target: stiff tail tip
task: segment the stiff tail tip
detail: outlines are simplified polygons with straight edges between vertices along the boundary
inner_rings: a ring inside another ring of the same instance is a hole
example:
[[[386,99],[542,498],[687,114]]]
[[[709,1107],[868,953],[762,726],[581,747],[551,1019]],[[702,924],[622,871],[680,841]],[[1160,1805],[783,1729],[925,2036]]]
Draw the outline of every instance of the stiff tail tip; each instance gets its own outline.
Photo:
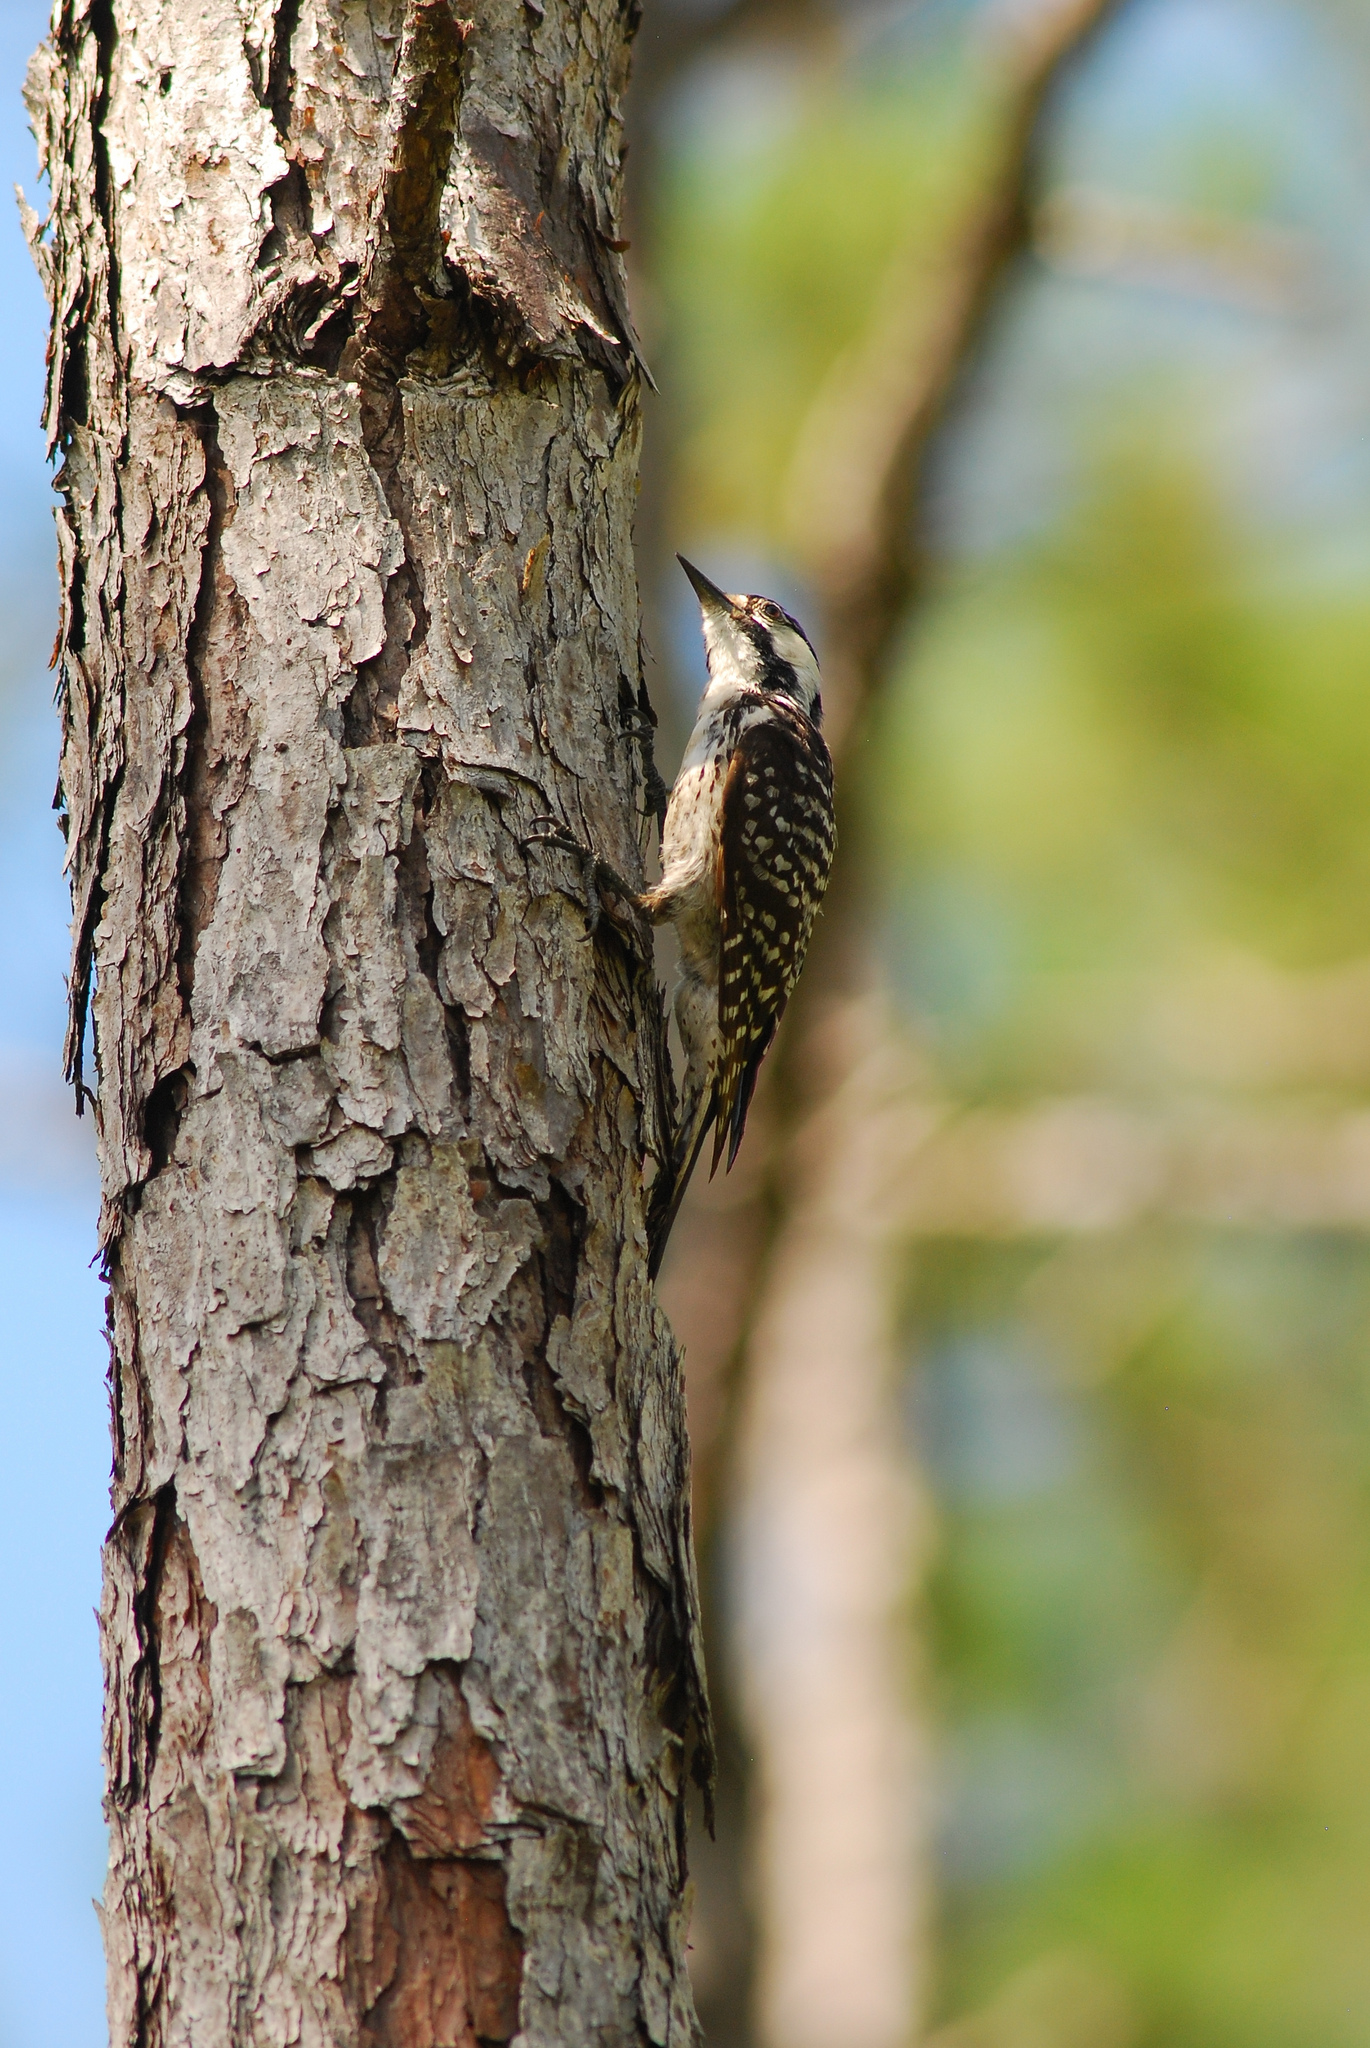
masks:
[[[715,1113],[716,1102],[708,1097],[692,1127],[682,1125],[682,1137],[676,1148],[671,1166],[660,1174],[652,1189],[647,1222],[649,1278],[654,1282],[658,1276],[668,1240]]]

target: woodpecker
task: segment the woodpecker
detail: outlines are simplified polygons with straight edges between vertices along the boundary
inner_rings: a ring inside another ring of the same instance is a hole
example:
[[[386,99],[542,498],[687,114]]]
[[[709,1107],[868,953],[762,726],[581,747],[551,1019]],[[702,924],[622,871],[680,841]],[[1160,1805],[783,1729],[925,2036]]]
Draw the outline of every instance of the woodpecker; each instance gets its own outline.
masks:
[[[763,596],[726,594],[683,557],[678,558],[699,599],[709,678],[664,819],[661,881],[634,900],[651,921],[674,925],[681,957],[674,1007],[686,1061],[672,1156],[654,1191],[649,1220],[649,1270],[654,1278],[691,1175],[710,1128],[715,1129],[711,1178],[725,1154],[728,1171],[737,1157],[759,1068],[802,969],[836,846],[832,762],[822,734],[821,680],[816,656],[804,629],[781,606]]]

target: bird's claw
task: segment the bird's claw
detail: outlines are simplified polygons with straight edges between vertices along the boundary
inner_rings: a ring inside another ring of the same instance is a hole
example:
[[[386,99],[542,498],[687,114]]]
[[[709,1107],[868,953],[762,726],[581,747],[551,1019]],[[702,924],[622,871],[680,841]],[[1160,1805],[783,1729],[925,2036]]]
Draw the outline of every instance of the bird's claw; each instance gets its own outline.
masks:
[[[567,853],[579,860],[587,910],[587,929],[584,935],[586,942],[594,938],[605,911],[604,899],[606,895],[619,897],[635,909],[638,895],[611,867],[568,833],[555,817],[541,816],[531,820],[529,833],[521,840],[524,846],[539,845]],[[624,929],[633,930],[632,920],[620,920],[609,912],[610,921]]]
[[[582,859],[593,858],[587,849],[566,832],[557,819],[551,816],[538,816],[531,821],[528,833],[524,835],[521,842],[524,846],[539,845],[570,853]]]
[[[532,820],[528,834],[521,840],[524,847],[536,845],[571,854],[579,861],[587,908],[587,928],[582,938],[586,942],[593,940],[603,911],[596,870],[598,863],[595,855],[566,832],[557,819],[543,815]]]

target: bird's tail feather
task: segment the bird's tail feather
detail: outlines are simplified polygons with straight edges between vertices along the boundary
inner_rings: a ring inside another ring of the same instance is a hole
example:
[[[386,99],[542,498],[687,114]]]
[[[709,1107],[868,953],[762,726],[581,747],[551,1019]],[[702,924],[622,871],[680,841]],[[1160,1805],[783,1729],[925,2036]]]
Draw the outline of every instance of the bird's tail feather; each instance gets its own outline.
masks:
[[[683,1119],[669,1172],[661,1174],[653,1190],[647,1225],[649,1278],[656,1280],[670,1234],[717,1109],[716,1091],[710,1089],[702,1092],[692,1120]]]

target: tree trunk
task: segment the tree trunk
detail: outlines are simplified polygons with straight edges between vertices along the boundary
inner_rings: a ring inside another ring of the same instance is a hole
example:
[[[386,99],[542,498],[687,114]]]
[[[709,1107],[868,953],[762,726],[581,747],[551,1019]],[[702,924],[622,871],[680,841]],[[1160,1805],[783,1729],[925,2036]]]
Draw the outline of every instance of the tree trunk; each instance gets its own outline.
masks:
[[[666,1150],[663,1016],[647,950],[606,919],[592,940],[577,860],[526,841],[542,815],[632,874],[649,765],[632,554],[639,374],[618,256],[619,112],[634,12],[616,1],[308,0],[63,0],[27,92],[54,198],[50,232],[30,231],[54,304],[48,425],[61,450],[63,799],[75,909],[70,1070],[80,1088],[90,997],[110,1298],[115,1471],[103,1614],[111,1862],[105,1911],[113,2048],[274,2044],[680,2043],[694,2036],[681,1929],[686,1748],[708,1768],[678,1359],[645,1277],[643,1166]]]
[[[862,934],[844,949],[850,992],[809,1017],[805,1068],[824,1067],[832,1087],[805,1072],[807,1116],[790,1141],[788,1203],[750,1335],[727,1534],[736,1577],[732,1657],[754,1770],[755,1894],[759,1941],[753,2019],[760,2048],[909,2048],[921,2038],[928,2002],[931,1932],[927,1769],[911,1611],[931,1544],[931,1511],[900,1412],[893,1195],[887,1129],[906,1092],[907,1063]]]

